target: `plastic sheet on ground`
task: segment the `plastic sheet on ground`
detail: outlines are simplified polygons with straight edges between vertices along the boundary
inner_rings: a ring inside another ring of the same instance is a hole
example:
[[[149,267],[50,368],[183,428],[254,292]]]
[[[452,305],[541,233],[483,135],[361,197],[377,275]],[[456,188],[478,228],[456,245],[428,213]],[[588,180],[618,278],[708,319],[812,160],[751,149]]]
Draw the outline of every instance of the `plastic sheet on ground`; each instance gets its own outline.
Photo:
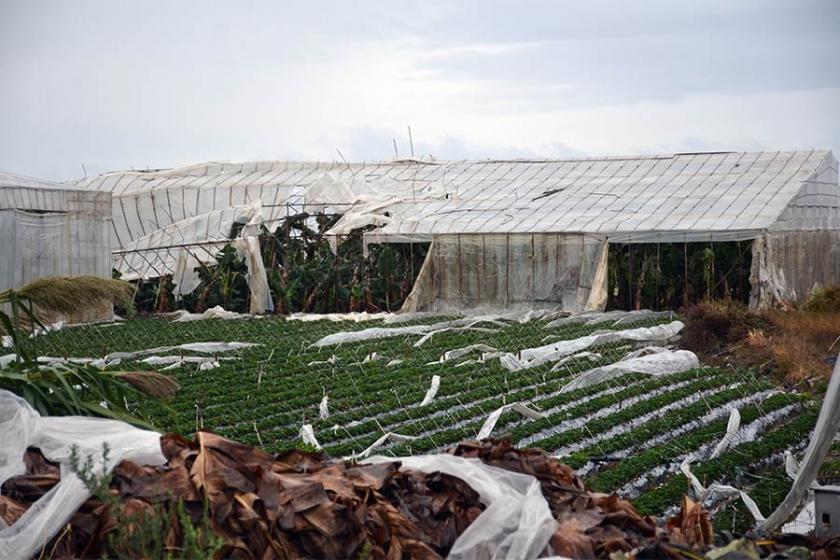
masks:
[[[463,328],[476,329],[478,325],[485,323],[505,325],[500,323],[498,314],[493,316],[484,316],[470,317],[437,323],[430,325],[411,325],[399,327],[374,327],[356,331],[344,331],[328,335],[313,343],[310,347],[321,347],[401,336],[410,335],[425,335],[449,329]]]
[[[439,375],[432,375],[431,385],[424,397],[419,406],[422,407],[430,404],[436,395],[439,389],[441,379]]]
[[[498,352],[498,349],[495,348],[482,343],[477,343],[461,348],[451,350],[444,352],[440,361],[445,362],[451,360],[460,358],[472,352],[478,351],[483,353],[494,352]]]
[[[569,340],[563,340],[550,344],[538,347],[524,349],[519,352],[519,357],[509,354],[501,359],[502,365],[512,371],[530,368],[549,362],[559,360],[565,356],[583,351],[593,346],[625,340],[637,342],[658,341],[665,341],[673,338],[685,327],[681,321],[674,321],[668,324],[614,331],[605,331]]]
[[[453,544],[448,556],[451,560],[481,558],[512,559],[536,558],[544,551],[558,525],[541,490],[539,481],[533,476],[512,472],[484,464],[480,460],[446,455],[428,455],[396,458],[372,457],[365,462],[374,463],[385,463],[397,460],[402,463],[402,467],[426,473],[441,472],[461,479],[479,494],[481,500],[487,507]]]
[[[175,318],[172,322],[188,322],[200,320],[217,319],[222,319],[226,320],[231,319],[259,318],[260,316],[229,311],[220,306],[215,306],[201,313],[191,313],[185,310],[179,310],[174,313]]]
[[[344,458],[346,461],[357,461],[369,457],[373,451],[389,441],[397,443],[403,443],[417,439],[416,436],[411,436],[403,435],[391,432],[387,432],[381,436],[365,449],[359,453],[355,453]]]
[[[304,443],[313,447],[318,450],[321,450],[322,448],[317,439],[315,435],[314,430],[311,424],[305,424],[301,426],[300,433],[301,438]]]
[[[545,325],[545,328],[553,328],[577,324],[592,325],[609,322],[615,325],[626,324],[645,320],[656,319],[672,318],[674,314],[670,311],[664,311],[658,312],[646,310],[634,310],[630,311],[616,310],[607,312],[591,311],[575,314],[566,317],[562,317],[554,320]]]
[[[495,410],[489,415],[480,429],[476,437],[476,441],[482,441],[490,436],[496,424],[503,413],[508,410],[513,410],[530,419],[539,419],[543,417],[542,413],[532,409],[526,405],[518,402],[507,404],[500,407]]]
[[[69,416],[65,417],[42,417],[22,399],[9,392],[0,389],[0,486],[9,478],[25,472],[24,453],[28,447],[38,447],[46,458],[61,463],[61,481],[23,514],[12,526],[0,530],[0,558],[14,560],[32,557],[61,529],[91,494],[69,467],[71,450],[75,445],[81,459],[92,457],[95,472],[109,471],[123,459],[155,465],[164,463],[158,433],[135,428],[122,422],[106,419]],[[104,465],[102,454],[105,442],[109,448],[108,463]]]
[[[328,407],[329,397],[325,394],[319,404],[319,418],[322,420],[329,418],[329,409]]]
[[[209,354],[233,351],[261,345],[257,343],[239,342],[235,341],[233,342],[203,342],[187,343],[175,346],[168,346],[158,347],[132,352],[115,352],[108,354],[105,358],[106,362],[117,359],[124,360],[131,360],[135,358],[152,354],[164,353],[182,350]]]
[[[719,457],[731,444],[735,437],[740,427],[740,414],[737,408],[733,408],[730,413],[726,432],[721,440],[714,449],[710,457],[712,459]]]
[[[840,400],[840,358],[835,364],[812,437],[810,439],[798,472],[790,490],[784,500],[768,517],[759,528],[764,531],[773,531],[790,519],[807,497],[811,484],[814,480],[832,444],[840,426],[840,406],[836,406]]]
[[[679,350],[673,351],[667,350],[652,354],[636,357],[602,366],[583,372],[572,381],[562,387],[561,392],[568,392],[609,380],[628,373],[641,373],[653,376],[663,376],[686,371],[700,367],[700,361],[693,352],[686,350]]]

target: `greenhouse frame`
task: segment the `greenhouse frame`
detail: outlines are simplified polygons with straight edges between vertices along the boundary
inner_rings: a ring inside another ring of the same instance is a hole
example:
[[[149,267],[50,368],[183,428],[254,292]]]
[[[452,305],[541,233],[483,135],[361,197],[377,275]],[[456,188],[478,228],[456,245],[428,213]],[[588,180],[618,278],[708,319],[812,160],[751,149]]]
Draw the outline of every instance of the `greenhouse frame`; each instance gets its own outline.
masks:
[[[169,275],[186,290],[195,285],[194,266],[213,262],[214,250],[235,235],[239,251],[248,258],[252,294],[263,289],[253,241],[259,225],[271,227],[300,212],[332,212],[343,216],[329,232],[336,244],[356,228],[365,227],[364,245],[388,243],[430,243],[427,257],[404,308],[411,310],[490,307],[560,307],[569,311],[604,309],[608,304],[627,308],[642,305],[632,294],[643,275],[656,270],[656,290],[674,273],[661,267],[660,249],[681,252],[686,274],[668,288],[672,300],[687,299],[720,286],[693,287],[689,264],[695,247],[705,247],[696,259],[704,259],[725,244],[737,244],[746,259],[735,264],[745,288],[738,292],[754,307],[765,307],[783,301],[802,301],[815,287],[840,283],[840,193],[835,156],[829,151],[725,152],[575,159],[462,161],[406,160],[374,163],[298,162],[210,163],[170,170],[114,172],[78,181],[73,188],[112,193],[112,248],[115,268],[131,279]],[[616,279],[613,268],[618,247],[627,247],[629,280]],[[263,295],[251,304],[251,312],[270,309],[270,299]],[[655,257],[647,263],[633,261],[646,248],[655,247]],[[628,282],[628,301],[614,302],[623,282]]]

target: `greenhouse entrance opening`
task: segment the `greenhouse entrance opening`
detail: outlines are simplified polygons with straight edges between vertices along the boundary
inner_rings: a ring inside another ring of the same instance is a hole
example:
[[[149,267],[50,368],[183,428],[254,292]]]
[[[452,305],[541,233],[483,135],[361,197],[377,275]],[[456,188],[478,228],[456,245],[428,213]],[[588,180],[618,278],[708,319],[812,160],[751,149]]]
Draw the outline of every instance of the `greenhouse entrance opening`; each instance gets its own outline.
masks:
[[[641,309],[662,310],[675,310],[705,299],[730,298],[748,304],[750,295],[750,274],[752,262],[752,240],[726,242],[660,243],[631,244],[609,243],[608,294],[607,310],[636,310]]]

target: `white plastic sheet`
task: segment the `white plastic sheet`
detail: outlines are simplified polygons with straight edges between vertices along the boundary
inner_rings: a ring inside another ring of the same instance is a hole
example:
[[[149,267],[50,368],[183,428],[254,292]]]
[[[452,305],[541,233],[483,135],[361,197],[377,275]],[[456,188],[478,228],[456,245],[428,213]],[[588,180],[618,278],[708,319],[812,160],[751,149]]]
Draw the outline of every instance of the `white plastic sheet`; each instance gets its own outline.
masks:
[[[23,455],[28,446],[39,448],[47,459],[61,464],[61,481],[33,505],[10,527],[0,530],[0,558],[15,560],[32,557],[62,528],[91,494],[69,467],[71,450],[75,445],[82,460],[89,456],[93,461],[95,472],[109,471],[122,460],[131,460],[143,464],[159,465],[166,462],[161,452],[158,433],[139,429],[115,420],[83,417],[42,417],[22,399],[7,391],[0,391],[0,485],[9,478],[26,472]],[[109,449],[108,464],[103,466],[103,446],[107,442]]]
[[[130,352],[115,352],[108,354],[105,358],[106,362],[118,359],[123,360],[130,360],[142,356],[147,356],[151,354],[166,353],[181,350],[210,354],[227,352],[260,345],[257,343],[235,342],[205,342],[187,343],[175,346],[165,346]]]
[[[488,323],[500,326],[506,326],[500,322],[498,314],[491,316],[479,316],[469,317],[427,325],[412,325],[397,327],[373,327],[356,331],[344,331],[328,335],[313,343],[310,347],[321,347],[401,336],[410,335],[425,335],[438,332],[442,332],[446,329],[464,328],[469,329],[480,329],[477,325]],[[421,344],[428,339],[421,338],[415,345]]]
[[[506,410],[513,410],[530,419],[540,419],[544,417],[542,413],[532,409],[526,405],[518,402],[501,406],[493,411],[487,418],[476,436],[476,440],[481,441],[489,437],[500,417]]]
[[[244,314],[226,310],[220,306],[215,306],[200,313],[191,313],[185,310],[179,310],[174,313],[175,318],[172,322],[189,322],[201,320],[216,319],[228,320],[233,319],[258,318],[262,317],[249,314]]]
[[[381,436],[363,451],[344,457],[345,460],[350,461],[357,461],[369,457],[373,451],[387,442],[390,441],[397,443],[402,443],[416,439],[416,436],[411,436],[403,435],[391,432],[387,432]]]
[[[519,560],[538,557],[545,551],[551,537],[558,526],[541,491],[539,481],[532,476],[509,471],[487,465],[478,460],[446,455],[427,455],[407,457],[372,457],[365,462],[376,463],[398,461],[402,463],[402,468],[428,473],[440,472],[461,479],[477,492],[486,508],[455,542],[447,557],[452,560],[470,560],[478,558]]]
[[[735,437],[740,427],[740,414],[737,408],[733,408],[730,413],[726,432],[721,440],[714,449],[710,457],[712,459],[719,457],[731,444]]]
[[[441,379],[439,375],[433,375],[431,382],[431,385],[424,397],[419,406],[422,407],[430,404],[436,395],[439,389]]]
[[[461,348],[445,351],[441,358],[440,362],[447,362],[447,361],[460,358],[472,352],[478,351],[483,353],[492,352],[498,352],[498,349],[495,348],[482,343],[477,343]]]
[[[690,370],[700,366],[699,360],[693,352],[685,350],[674,351],[666,350],[657,353],[636,357],[592,369],[582,373],[572,381],[562,387],[561,392],[568,392],[599,383],[629,373],[642,373],[653,376],[663,376]]]
[[[840,426],[840,357],[838,357],[823,402],[815,427],[796,477],[789,492],[783,501],[759,528],[764,531],[771,532],[775,530],[790,518],[796,511],[807,495],[811,484],[815,478],[836,435]]]
[[[322,420],[329,418],[329,397],[325,394],[319,404],[319,418]]]
[[[321,450],[322,448],[317,439],[315,435],[314,430],[311,424],[303,424],[300,429],[299,434],[302,440],[305,444],[313,446],[316,450]]]
[[[665,341],[673,338],[685,327],[681,321],[674,321],[668,324],[622,330],[601,332],[569,340],[563,340],[543,346],[521,350],[519,358],[511,353],[501,359],[503,366],[512,371],[534,367],[544,363],[558,360],[565,356],[583,351],[593,346],[624,340],[640,342],[647,341]]]

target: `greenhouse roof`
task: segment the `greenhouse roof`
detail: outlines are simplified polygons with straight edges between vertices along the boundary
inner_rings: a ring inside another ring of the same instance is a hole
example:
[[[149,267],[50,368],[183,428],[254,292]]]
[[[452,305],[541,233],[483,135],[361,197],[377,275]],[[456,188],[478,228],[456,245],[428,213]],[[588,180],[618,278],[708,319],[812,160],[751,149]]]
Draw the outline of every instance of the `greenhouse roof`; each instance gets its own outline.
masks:
[[[115,172],[79,181],[76,186],[114,192],[114,227],[118,237],[135,238],[174,222],[225,207],[261,201],[266,221],[273,222],[288,214],[290,206],[304,205],[307,193],[327,175],[333,184],[344,183],[348,188],[319,190],[321,207],[332,207],[336,212],[365,214],[377,200],[376,210],[387,217],[383,226],[368,236],[373,240],[409,241],[441,234],[582,232],[641,241],[645,236],[682,235],[686,239],[712,234],[747,239],[782,222],[796,229],[840,227],[840,188],[837,183],[837,162],[830,151],[795,151],[787,152],[727,152],[552,160],[465,161],[405,160],[379,163],[297,162],[209,163],[171,170]]]

